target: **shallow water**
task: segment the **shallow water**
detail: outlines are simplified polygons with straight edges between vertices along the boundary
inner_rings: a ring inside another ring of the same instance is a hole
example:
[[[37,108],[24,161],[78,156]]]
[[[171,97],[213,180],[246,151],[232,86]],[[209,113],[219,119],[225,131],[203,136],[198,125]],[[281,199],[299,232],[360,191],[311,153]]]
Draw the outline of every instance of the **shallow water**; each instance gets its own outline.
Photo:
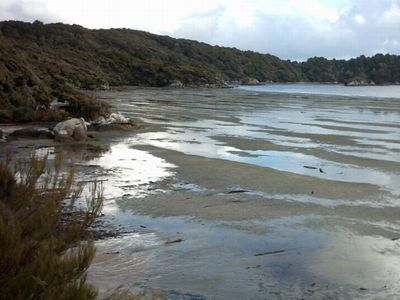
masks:
[[[98,256],[90,270],[90,278],[100,285],[102,291],[118,285],[160,288],[172,299],[202,299],[361,298],[398,298],[400,273],[400,243],[396,240],[400,235],[400,162],[400,99],[287,93],[267,93],[237,89],[210,90],[204,89],[132,89],[103,93],[122,113],[144,123],[147,127],[140,132],[128,132],[109,137],[110,149],[100,157],[86,160],[79,176],[86,177],[103,175],[106,180],[106,217],[136,231],[121,238],[98,242]],[[181,243],[165,244],[177,238],[183,239]],[[270,251],[282,252],[255,256]]]
[[[154,95],[154,97],[166,98],[175,97],[174,100],[165,100],[165,104],[160,100],[152,99],[154,89],[149,93],[147,101],[143,101],[139,90],[129,101],[129,94],[120,95],[127,98],[122,107],[126,113],[146,121],[164,126],[162,131],[148,132],[137,135],[135,143],[152,145],[194,155],[237,161],[290,172],[334,180],[377,184],[399,196],[399,168],[388,171],[385,165],[380,165],[378,161],[386,161],[398,166],[400,161],[400,148],[399,99],[355,98],[310,95],[305,98],[298,98],[294,95],[262,94],[232,90],[214,92],[209,90],[199,91],[164,91],[169,95]],[[364,160],[367,164],[342,162],[345,158],[347,161]],[[259,150],[260,141],[270,143]],[[251,148],[251,140],[256,140],[259,144]],[[308,165],[317,167],[317,171],[303,167]],[[317,152],[323,152],[323,157]],[[318,172],[320,167],[324,172]],[[138,102],[142,105],[137,107]]]
[[[313,94],[317,94],[349,96],[381,97],[390,98],[398,98],[400,95],[400,85],[356,86],[345,86],[342,84],[326,84],[304,83],[287,83],[285,84],[275,83],[270,84],[246,86],[240,86],[239,88],[251,91],[271,92],[282,93],[292,93]]]

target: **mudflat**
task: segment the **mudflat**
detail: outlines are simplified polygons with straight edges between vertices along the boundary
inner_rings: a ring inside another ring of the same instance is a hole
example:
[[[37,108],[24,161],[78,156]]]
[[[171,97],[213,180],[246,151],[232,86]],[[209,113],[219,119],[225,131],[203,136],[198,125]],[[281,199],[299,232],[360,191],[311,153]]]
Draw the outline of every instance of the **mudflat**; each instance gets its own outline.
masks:
[[[177,89],[127,88],[122,90],[100,93],[101,97],[111,102],[115,108],[143,125],[141,130],[98,134],[95,140],[79,147],[66,150],[76,163],[78,180],[82,182],[100,178],[104,181],[106,201],[104,208],[105,218],[128,229],[129,235],[97,241],[98,254],[89,271],[89,277],[103,292],[120,284],[132,289],[153,288],[162,290],[171,299],[230,299],[333,298],[396,298],[400,291],[397,283],[400,279],[400,201],[400,99],[326,95],[268,93],[235,89]],[[57,151],[59,145],[48,145],[38,151]],[[14,147],[22,146],[14,142]]]

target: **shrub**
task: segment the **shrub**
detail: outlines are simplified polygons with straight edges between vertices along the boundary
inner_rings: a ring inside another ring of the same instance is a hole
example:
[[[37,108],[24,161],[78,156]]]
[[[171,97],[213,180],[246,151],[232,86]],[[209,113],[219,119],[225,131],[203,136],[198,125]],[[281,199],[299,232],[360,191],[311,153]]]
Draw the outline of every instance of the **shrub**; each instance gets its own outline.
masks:
[[[69,99],[69,104],[66,108],[67,112],[74,116],[78,117],[82,117],[86,120],[93,120],[101,116],[105,116],[109,114],[111,106],[110,104],[102,100],[97,99],[94,95],[87,94],[82,96],[82,97],[78,99],[74,98]]]
[[[54,168],[49,169],[46,157],[42,159],[32,155],[28,161],[11,162],[8,158],[0,163],[0,299],[94,299],[97,295],[95,288],[86,282],[86,272],[95,253],[94,245],[92,240],[81,241],[81,237],[84,231],[99,213],[101,208],[102,198],[101,188],[94,184],[86,209],[77,211],[74,207],[77,200],[81,193],[81,189],[74,187],[73,181],[74,173],[71,167],[65,175],[61,170],[62,161],[60,157],[55,158]]]

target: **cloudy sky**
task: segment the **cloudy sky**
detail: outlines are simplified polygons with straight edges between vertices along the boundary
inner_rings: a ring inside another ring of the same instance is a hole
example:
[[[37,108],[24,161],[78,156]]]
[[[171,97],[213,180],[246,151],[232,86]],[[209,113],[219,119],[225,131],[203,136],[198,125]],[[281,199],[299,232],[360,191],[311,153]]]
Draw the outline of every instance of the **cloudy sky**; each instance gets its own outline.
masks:
[[[400,54],[400,0],[212,0],[139,0],[0,0],[0,19],[31,21],[38,19],[46,22],[59,22],[79,24],[91,28],[125,27],[178,37],[193,39],[208,43],[273,54],[285,59],[300,60],[315,56],[324,56],[330,58],[349,58],[364,54],[369,56],[378,53]]]

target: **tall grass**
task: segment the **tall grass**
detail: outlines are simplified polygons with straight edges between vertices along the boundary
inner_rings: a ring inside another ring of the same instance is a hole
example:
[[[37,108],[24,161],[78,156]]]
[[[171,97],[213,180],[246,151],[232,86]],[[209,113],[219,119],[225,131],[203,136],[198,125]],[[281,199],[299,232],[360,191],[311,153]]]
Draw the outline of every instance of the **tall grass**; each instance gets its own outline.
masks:
[[[74,186],[74,173],[73,168],[69,168],[68,172],[62,172],[62,159],[58,156],[54,162],[54,166],[50,168],[46,158],[42,158],[32,155],[27,161],[14,162],[8,158],[0,162],[0,299],[93,299],[97,296],[96,289],[86,281],[86,273],[95,253],[93,240],[80,240],[83,233],[99,213],[102,205],[102,189],[95,183],[87,200],[87,209],[77,211],[74,206],[82,191]]]

